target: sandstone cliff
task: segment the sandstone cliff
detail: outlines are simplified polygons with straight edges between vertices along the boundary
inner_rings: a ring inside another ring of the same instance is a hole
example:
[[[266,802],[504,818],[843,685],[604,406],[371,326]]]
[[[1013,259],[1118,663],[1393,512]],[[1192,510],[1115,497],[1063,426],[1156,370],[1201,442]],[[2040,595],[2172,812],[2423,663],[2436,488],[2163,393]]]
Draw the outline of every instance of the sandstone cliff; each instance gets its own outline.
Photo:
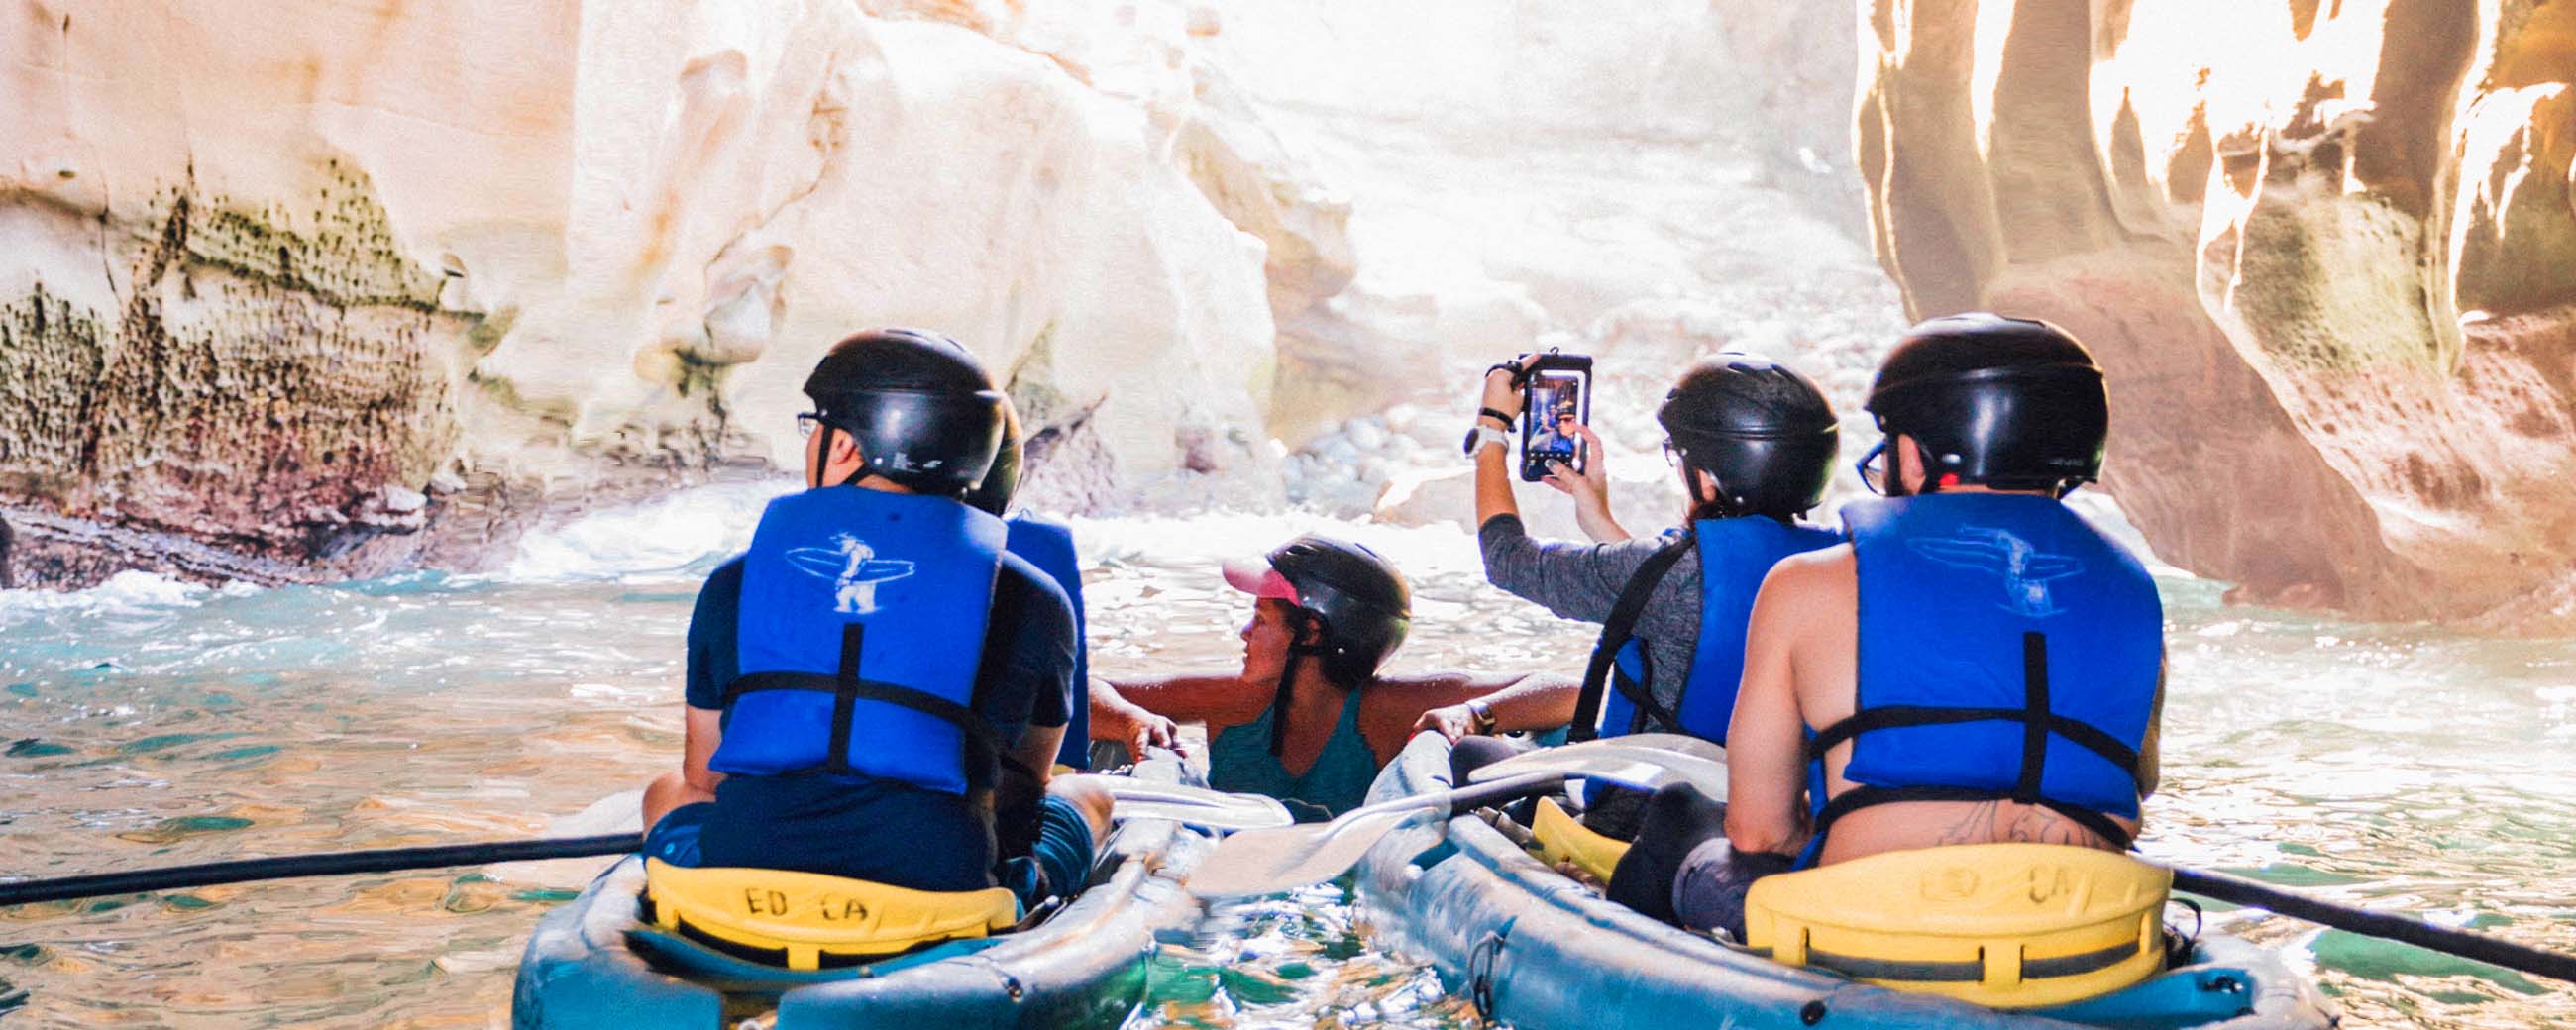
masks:
[[[0,575],[69,583],[138,563],[210,578],[284,579],[366,574],[425,560],[454,565],[562,497],[632,496],[725,467],[793,461],[797,383],[824,345],[869,324],[935,325],[964,340],[1012,385],[1048,449],[1086,457],[1052,486],[1075,499],[1190,472],[1241,475],[1254,493],[1277,490],[1263,431],[1272,334],[1263,243],[1217,210],[1202,182],[1250,174],[1208,151],[1187,90],[1153,101],[1094,82],[1066,61],[955,23],[874,15],[853,3],[269,4],[12,0],[0,39],[0,299],[0,504],[17,531]]]
[[[1982,307],[2060,320],[2093,346],[2113,377],[2115,425],[2108,485],[2164,557],[2203,574],[2239,581],[2251,598],[2339,607],[2372,617],[2463,619],[2530,630],[2576,627],[2576,509],[2565,488],[2576,476],[2576,211],[2570,204],[2570,155],[2576,151],[2576,5],[2565,0],[2120,0],[2092,3],[1865,0],[1859,150],[1879,255],[1918,315]]]

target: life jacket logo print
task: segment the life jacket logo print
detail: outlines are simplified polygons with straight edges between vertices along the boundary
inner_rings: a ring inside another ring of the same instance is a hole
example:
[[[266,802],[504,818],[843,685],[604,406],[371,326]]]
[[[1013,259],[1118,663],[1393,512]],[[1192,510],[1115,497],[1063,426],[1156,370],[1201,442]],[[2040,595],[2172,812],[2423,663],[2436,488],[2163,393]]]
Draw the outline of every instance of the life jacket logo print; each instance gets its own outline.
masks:
[[[808,575],[835,582],[836,611],[841,614],[862,615],[877,611],[875,591],[880,584],[909,577],[915,573],[914,563],[908,560],[878,559],[871,545],[849,534],[834,534],[833,545],[792,548],[785,552],[786,559]]]
[[[2050,593],[2049,582],[2081,574],[2085,567],[2076,557],[2042,552],[2008,530],[1964,525],[1956,536],[1910,540],[1910,547],[1922,556],[1947,565],[1999,576],[2006,595],[2001,607],[2022,617],[2041,618],[2060,613]]]

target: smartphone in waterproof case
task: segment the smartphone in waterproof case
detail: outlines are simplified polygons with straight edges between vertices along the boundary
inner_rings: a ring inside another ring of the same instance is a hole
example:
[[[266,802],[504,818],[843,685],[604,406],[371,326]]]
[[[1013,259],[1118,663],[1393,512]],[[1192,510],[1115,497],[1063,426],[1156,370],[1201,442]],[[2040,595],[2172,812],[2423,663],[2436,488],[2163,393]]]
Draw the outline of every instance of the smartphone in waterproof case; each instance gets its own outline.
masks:
[[[1588,424],[1592,358],[1584,355],[1567,355],[1550,352],[1530,361],[1524,388],[1520,478],[1530,483],[1544,480],[1554,464],[1562,462],[1578,473],[1586,469],[1589,458],[1574,427]]]

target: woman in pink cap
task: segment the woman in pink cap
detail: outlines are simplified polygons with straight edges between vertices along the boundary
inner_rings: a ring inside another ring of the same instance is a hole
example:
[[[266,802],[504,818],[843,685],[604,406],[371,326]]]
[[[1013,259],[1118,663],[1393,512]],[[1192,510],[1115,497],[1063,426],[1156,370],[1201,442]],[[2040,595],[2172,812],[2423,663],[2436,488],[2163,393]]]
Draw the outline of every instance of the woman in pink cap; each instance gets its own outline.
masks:
[[[1434,730],[1454,740],[1465,734],[1560,727],[1571,716],[1579,685],[1567,678],[1538,675],[1477,677],[1461,673],[1381,678],[1378,667],[1401,644],[1410,626],[1409,590],[1401,574],[1375,552],[1353,543],[1306,534],[1272,551],[1263,562],[1228,563],[1226,582],[1256,597],[1252,618],[1243,626],[1244,664],[1238,674],[1183,674],[1117,683],[1095,682],[1090,702],[1093,738],[1123,742],[1132,750],[1172,744],[1176,720],[1207,723],[1211,783],[1217,789],[1265,794],[1288,802],[1304,817],[1339,814],[1360,805],[1372,780],[1415,730]]]

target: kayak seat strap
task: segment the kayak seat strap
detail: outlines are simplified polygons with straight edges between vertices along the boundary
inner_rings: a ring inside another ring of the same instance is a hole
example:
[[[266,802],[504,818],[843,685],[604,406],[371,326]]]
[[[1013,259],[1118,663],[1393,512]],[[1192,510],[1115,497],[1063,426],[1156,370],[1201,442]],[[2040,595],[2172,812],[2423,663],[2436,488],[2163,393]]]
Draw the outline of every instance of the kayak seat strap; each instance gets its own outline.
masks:
[[[1746,899],[1747,946],[1785,964],[1821,968],[1892,989],[1934,994],[1996,1008],[2017,1009],[2067,1004],[2111,993],[2157,974],[2165,962],[2161,913],[2170,892],[2171,872],[2110,851],[2048,844],[1975,844],[1890,852],[1838,864],[1763,878],[1755,883]]]
[[[811,970],[861,964],[949,940],[984,937],[1011,928],[1021,916],[1016,898],[1006,887],[964,892],[931,892],[806,872],[730,867],[686,868],[647,858],[643,918],[658,927],[729,954],[793,970]]]

